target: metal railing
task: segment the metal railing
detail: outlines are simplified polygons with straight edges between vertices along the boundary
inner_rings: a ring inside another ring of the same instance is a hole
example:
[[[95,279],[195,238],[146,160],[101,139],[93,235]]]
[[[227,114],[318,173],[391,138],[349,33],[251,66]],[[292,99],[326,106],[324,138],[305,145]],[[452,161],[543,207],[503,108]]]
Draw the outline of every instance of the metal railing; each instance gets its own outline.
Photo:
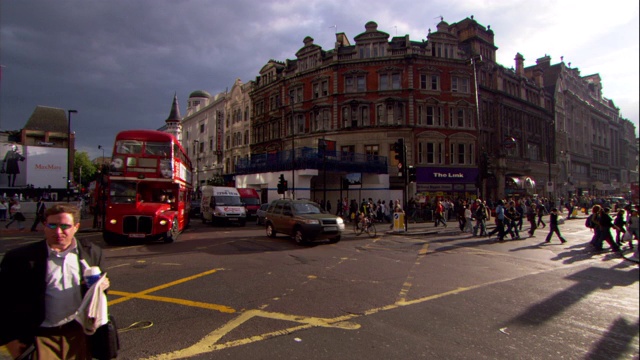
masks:
[[[358,172],[383,174],[388,173],[387,161],[387,157],[383,156],[333,151],[325,151],[315,148],[304,147],[294,149],[295,170],[304,169],[316,169],[320,170],[324,169],[328,172],[335,172],[356,173]],[[291,150],[286,150],[275,153],[259,154],[251,155],[250,159],[240,159],[236,166],[236,175],[284,171],[292,171],[292,154]]]

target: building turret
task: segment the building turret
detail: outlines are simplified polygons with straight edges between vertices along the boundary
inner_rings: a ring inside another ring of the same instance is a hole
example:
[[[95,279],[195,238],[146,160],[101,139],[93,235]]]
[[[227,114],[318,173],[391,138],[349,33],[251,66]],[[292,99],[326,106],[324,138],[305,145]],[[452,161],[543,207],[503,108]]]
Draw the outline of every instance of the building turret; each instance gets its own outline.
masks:
[[[181,118],[178,103],[177,96],[175,93],[172,105],[169,116],[165,121],[166,123],[166,132],[171,134],[175,136],[178,140],[178,141],[182,142],[182,136],[181,138],[182,131]]]

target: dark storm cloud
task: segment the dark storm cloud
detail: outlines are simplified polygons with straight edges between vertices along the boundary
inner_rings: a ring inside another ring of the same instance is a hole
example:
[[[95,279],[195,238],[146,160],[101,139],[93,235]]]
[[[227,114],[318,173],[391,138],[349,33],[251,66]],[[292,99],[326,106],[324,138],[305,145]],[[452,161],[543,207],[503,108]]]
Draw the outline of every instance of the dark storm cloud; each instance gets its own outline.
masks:
[[[0,61],[3,65],[1,124],[2,129],[18,129],[23,126],[36,105],[41,105],[79,110],[72,117],[72,127],[77,133],[79,147],[85,146],[88,151],[99,144],[110,146],[117,131],[134,127],[155,128],[162,126],[168,115],[174,92],[178,94],[183,110],[187,95],[193,90],[202,89],[217,93],[232,85],[236,77],[248,82],[254,78],[263,63],[280,53],[283,44],[272,43],[272,38],[261,26],[261,15],[269,12],[261,3],[251,4],[241,1],[225,6],[219,2],[199,1],[111,1],[107,2],[49,1],[22,1],[18,2],[3,2],[1,20],[2,50]]]
[[[0,2],[0,64],[4,65],[0,87],[0,130],[17,130],[22,128],[37,105],[79,110],[72,118],[72,126],[77,135],[78,148],[93,157],[101,155],[97,144],[110,148],[116,133],[124,129],[161,127],[168,116],[173,95],[177,94],[183,116],[188,95],[193,91],[203,89],[215,95],[232,86],[237,77],[244,82],[254,80],[260,69],[270,58],[281,61],[294,58],[307,35],[326,50],[334,47],[335,30],[346,33],[349,41],[362,32],[367,21],[377,21],[380,30],[393,36],[409,34],[412,40],[426,39],[429,27],[434,32],[442,14],[448,22],[459,21],[475,13],[475,19],[483,25],[491,24],[496,33],[499,62],[511,68],[515,52],[521,52],[530,64],[549,51],[557,62],[562,54],[573,59],[575,65],[584,67],[593,54],[593,44],[587,43],[580,49],[567,49],[568,44],[576,45],[575,40],[552,48],[558,33],[575,34],[575,27],[545,36],[541,30],[554,31],[550,19],[557,19],[556,2],[533,3],[526,1],[494,2],[471,2],[460,0],[417,2],[410,0],[244,0],[222,1],[196,0],[8,0]],[[587,69],[603,74],[606,89],[622,88],[621,82],[608,73],[604,66],[612,60],[602,58]],[[614,102],[637,124],[637,96],[627,99],[613,95]],[[597,24],[599,20],[585,20],[600,3],[579,2],[586,13],[576,18],[581,23]],[[602,56],[626,49],[607,50],[608,41],[597,46]],[[638,60],[637,50],[630,55],[620,53],[619,58]],[[591,26],[581,30],[595,29],[604,36],[604,27]],[[635,90],[621,93],[637,94],[637,78],[630,88]],[[637,34],[637,15],[631,19]],[[522,11],[524,6],[533,6],[535,10]],[[572,20],[563,15],[562,24]],[[529,41],[535,35],[540,36],[534,41]]]

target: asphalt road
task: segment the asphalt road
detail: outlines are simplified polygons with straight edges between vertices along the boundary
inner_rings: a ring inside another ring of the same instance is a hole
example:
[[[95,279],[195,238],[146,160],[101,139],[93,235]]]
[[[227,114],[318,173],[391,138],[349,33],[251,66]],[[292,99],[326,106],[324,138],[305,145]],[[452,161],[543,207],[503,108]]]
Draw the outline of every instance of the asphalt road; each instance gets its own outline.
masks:
[[[543,242],[549,228],[539,230],[536,237],[499,243],[487,238],[474,238],[458,231],[452,223],[447,229],[433,228],[432,224],[409,224],[410,234],[384,234],[389,226],[378,226],[378,237],[354,236],[349,228],[340,243],[298,246],[285,236],[269,239],[263,229],[251,224],[244,228],[203,225],[197,221],[173,244],[152,243],[113,247],[103,245],[99,233],[87,232],[80,234],[105,246],[107,269],[112,286],[109,296],[111,312],[118,321],[122,346],[119,359],[556,359],[639,359],[639,266],[611,253],[592,254],[587,248],[590,232],[579,219],[566,221],[561,230],[569,242],[561,245],[557,238],[547,245]],[[37,241],[38,235],[22,234],[0,239],[0,253],[27,241]]]

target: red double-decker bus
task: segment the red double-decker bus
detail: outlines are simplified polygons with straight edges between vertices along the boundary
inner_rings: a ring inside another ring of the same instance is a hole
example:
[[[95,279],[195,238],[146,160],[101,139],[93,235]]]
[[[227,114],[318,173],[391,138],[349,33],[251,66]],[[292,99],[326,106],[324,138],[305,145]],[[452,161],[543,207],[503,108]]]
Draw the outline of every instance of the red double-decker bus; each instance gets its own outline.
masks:
[[[113,151],[112,160],[106,182],[106,202],[103,229],[103,236],[106,243],[111,244],[124,242],[133,239],[163,240],[168,243],[173,242],[189,223],[190,202],[192,191],[192,166],[189,157],[177,139],[171,134],[159,131],[147,130],[127,130],[117,134]]]

